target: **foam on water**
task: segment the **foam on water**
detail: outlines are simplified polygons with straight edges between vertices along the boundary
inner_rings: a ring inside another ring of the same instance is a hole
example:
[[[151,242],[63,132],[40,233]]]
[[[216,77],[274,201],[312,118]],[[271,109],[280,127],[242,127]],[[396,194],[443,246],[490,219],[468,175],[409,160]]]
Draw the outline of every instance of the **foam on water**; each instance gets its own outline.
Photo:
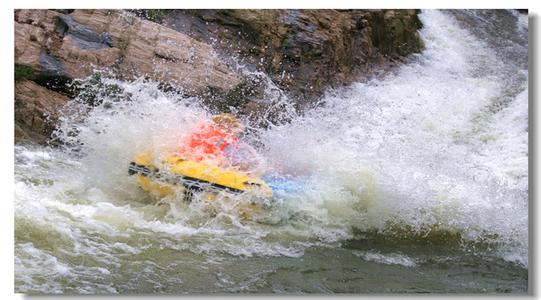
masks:
[[[360,257],[365,260],[372,261],[384,264],[391,265],[400,265],[406,267],[412,267],[416,266],[416,262],[412,259],[407,256],[400,254],[390,253],[392,254],[383,254],[375,252],[370,252],[354,251],[353,254]]]
[[[321,218],[326,225],[347,224],[362,231],[373,229],[384,231],[397,226],[410,228],[416,232],[446,231],[457,232],[469,241],[488,240],[495,235],[498,242],[522,254],[519,262],[527,265],[527,146],[527,83],[523,83],[522,92],[515,96],[507,107],[494,114],[489,108],[505,95],[501,88],[508,78],[497,74],[504,64],[491,48],[462,28],[448,15],[439,11],[425,11],[421,16],[424,26],[421,34],[426,44],[426,50],[407,65],[385,78],[357,84],[346,90],[331,93],[324,99],[325,106],[311,111],[287,125],[278,127],[263,134],[267,157],[283,172],[317,174],[321,179],[308,194],[294,202],[304,209],[311,206],[317,211],[317,202],[328,218]]]

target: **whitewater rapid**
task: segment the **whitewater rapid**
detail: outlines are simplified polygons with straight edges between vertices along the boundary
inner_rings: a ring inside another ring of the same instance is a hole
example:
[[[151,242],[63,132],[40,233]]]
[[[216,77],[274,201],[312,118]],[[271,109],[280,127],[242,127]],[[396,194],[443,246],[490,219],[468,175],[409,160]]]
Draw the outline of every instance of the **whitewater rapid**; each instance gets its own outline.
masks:
[[[199,100],[160,90],[157,83],[144,80],[126,81],[103,77],[101,83],[119,88],[114,95],[98,95],[98,103],[89,107],[80,96],[68,105],[56,136],[65,145],[59,148],[18,145],[15,149],[15,270],[17,290],[51,293],[69,290],[80,293],[119,292],[119,285],[129,290],[140,280],[151,280],[153,274],[169,274],[174,267],[214,266],[231,257],[278,257],[301,258],[314,247],[338,249],[346,242],[368,236],[394,240],[422,240],[460,247],[466,253],[496,258],[528,268],[528,114],[527,23],[524,15],[505,13],[517,26],[508,29],[516,38],[504,51],[495,47],[489,29],[468,29],[469,21],[487,18],[477,12],[456,13],[427,10],[419,14],[424,27],[419,31],[427,49],[410,58],[405,64],[382,77],[328,92],[317,107],[302,113],[284,110],[284,118],[292,121],[271,125],[266,129],[251,128],[254,133],[246,137],[266,159],[268,172],[297,180],[304,187],[291,193],[277,193],[271,210],[253,220],[242,220],[230,206],[217,213],[210,213],[198,202],[188,205],[174,198],[164,200],[165,205],[157,205],[138,189],[134,178],[127,176],[127,164],[136,155],[146,150],[159,157],[174,149],[190,127],[210,115]],[[383,254],[377,249],[353,252],[352,258],[409,268],[421,266],[424,260],[399,252]],[[129,273],[131,269],[142,273],[124,283],[113,275],[120,271]],[[182,252],[183,256],[175,260],[153,254],[153,249],[166,253]],[[186,279],[167,277],[170,282],[161,284],[181,285]]]
[[[349,212],[356,212],[347,223],[363,231],[370,227],[385,231],[393,224],[410,227],[415,231],[427,233],[434,230],[457,231],[467,240],[483,239],[495,235],[498,243],[505,244],[503,252],[522,263],[527,264],[528,217],[528,112],[527,69],[516,68],[514,71],[522,75],[519,92],[509,96],[503,88],[509,84],[505,66],[494,50],[464,29],[448,15],[437,11],[426,11],[420,16],[424,26],[420,33],[427,46],[424,52],[393,74],[329,94],[325,99],[323,107],[311,111],[287,125],[278,127],[263,134],[264,143],[267,147],[267,157],[274,159],[272,163],[292,172],[307,170],[325,176],[329,200]],[[490,108],[504,96],[513,98],[497,112]]]

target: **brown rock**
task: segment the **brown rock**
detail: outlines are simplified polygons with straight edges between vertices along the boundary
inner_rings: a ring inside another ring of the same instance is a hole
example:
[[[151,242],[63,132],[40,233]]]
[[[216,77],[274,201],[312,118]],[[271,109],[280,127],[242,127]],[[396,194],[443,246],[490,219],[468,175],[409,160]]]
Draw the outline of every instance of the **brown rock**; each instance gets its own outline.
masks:
[[[15,64],[22,67],[16,78],[32,79],[17,82],[16,107],[16,135],[20,138],[42,139],[51,130],[42,113],[52,112],[53,106],[42,98],[48,96],[62,103],[65,99],[41,86],[69,95],[72,91],[65,88],[69,80],[88,76],[96,69],[112,69],[121,77],[127,79],[143,76],[184,89],[186,93],[201,95],[217,110],[226,110],[232,105],[245,114],[264,111],[264,102],[258,101],[265,87],[252,78],[242,78],[219,56],[230,57],[238,54],[243,61],[253,68],[264,72],[282,89],[290,94],[300,110],[319,98],[328,87],[338,87],[369,76],[374,69],[388,66],[412,53],[421,51],[423,45],[417,30],[422,26],[415,10],[326,10],[185,10],[169,11],[162,25],[138,18],[131,14],[116,10],[15,10]],[[45,96],[45,91],[53,93]]]
[[[163,22],[164,25],[202,41],[217,40],[216,46],[229,55],[233,53],[238,54],[249,63],[268,74],[278,86],[290,93],[300,108],[320,97],[329,86],[341,86],[366,77],[376,68],[384,67],[387,62],[404,57],[411,53],[418,52],[424,47],[417,31],[421,26],[415,10],[255,10],[195,10],[170,12]]]
[[[190,92],[196,93],[204,90],[210,85],[226,90],[230,89],[240,82],[240,78],[219,57],[210,45],[195,40],[186,35],[147,20],[142,20],[115,10],[76,10],[69,15],[47,10],[16,10],[15,15],[15,63],[32,67],[39,74],[50,76],[64,76],[71,79],[85,77],[91,74],[94,70],[115,66],[124,78],[132,78],[138,76],[145,76],[163,82],[174,83]]]
[[[63,63],[64,70],[70,78],[82,78],[88,76],[96,69],[112,66],[120,57],[120,50],[117,48],[103,48],[90,51],[81,49],[73,37],[69,35],[65,37],[64,36],[62,46],[54,53],[59,57],[60,57]]]
[[[123,76],[130,77],[145,75],[156,80],[169,83],[173,83],[191,92],[201,92],[210,85],[229,90],[239,83],[240,79],[228,65],[220,59],[215,51],[210,45],[198,41],[186,35],[147,20],[141,20],[130,15],[122,14],[117,11],[95,10],[76,10],[71,14],[74,20],[92,29],[98,33],[109,33],[115,47],[121,50],[122,62],[118,65]]]
[[[68,99],[60,94],[72,96],[73,89],[69,88],[67,84],[71,80],[88,76],[98,69],[112,69],[123,78],[128,79],[143,76],[165,83],[171,83],[189,93],[201,93],[212,87],[227,91],[239,84],[240,79],[230,67],[220,59],[212,47],[183,34],[150,21],[141,20],[117,10],[75,10],[69,15],[50,10],[16,10],[14,15],[15,19],[15,52],[16,78],[21,81],[16,82],[15,111],[15,133],[17,140],[32,140],[43,143],[52,131],[58,107]]]
[[[52,41],[50,35],[54,30],[55,17],[56,17],[60,14],[56,12],[47,10],[15,10],[15,63],[18,64],[30,66],[39,72],[41,70],[40,61],[40,53],[43,48],[51,47]]]
[[[373,31],[372,40],[374,44],[380,51],[384,55],[390,55],[396,57],[401,56],[405,56],[411,53],[420,52],[424,46],[417,31],[422,25],[417,16],[417,10],[388,10],[386,11],[376,11],[372,12],[372,16],[375,30]]]
[[[55,121],[58,117],[58,111],[65,103],[69,98],[58,93],[49,90],[29,80],[23,80],[16,83],[15,88],[15,141],[30,140],[41,143],[47,140],[54,128]]]

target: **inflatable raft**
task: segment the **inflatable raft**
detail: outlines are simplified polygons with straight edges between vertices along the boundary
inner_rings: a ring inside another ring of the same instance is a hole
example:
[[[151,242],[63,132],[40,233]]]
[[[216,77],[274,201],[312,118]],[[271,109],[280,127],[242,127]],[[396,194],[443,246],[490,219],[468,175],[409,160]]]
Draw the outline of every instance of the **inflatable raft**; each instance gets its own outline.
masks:
[[[256,198],[261,198],[270,199],[272,196],[272,189],[261,179],[240,171],[222,168],[195,161],[183,159],[182,157],[175,155],[168,156],[159,166],[153,165],[151,157],[147,152],[136,157],[130,162],[128,170],[129,175],[135,175],[139,185],[142,189],[157,197],[163,197],[176,194],[180,191],[184,192],[184,201],[191,202],[195,192],[206,192],[217,193],[224,192],[230,194],[247,194]]]

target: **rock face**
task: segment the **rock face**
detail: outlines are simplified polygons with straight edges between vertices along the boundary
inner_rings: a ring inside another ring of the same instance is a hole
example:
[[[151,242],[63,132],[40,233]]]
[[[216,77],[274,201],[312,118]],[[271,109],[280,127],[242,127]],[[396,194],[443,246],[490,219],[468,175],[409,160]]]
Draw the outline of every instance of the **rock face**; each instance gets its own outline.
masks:
[[[183,32],[199,40],[209,42],[215,39],[217,47],[228,54],[236,53],[256,67],[269,75],[278,86],[292,94],[300,106],[320,96],[327,87],[344,85],[371,74],[373,69],[423,49],[423,43],[417,31],[422,25],[415,10],[191,10],[169,12],[162,24],[178,31]]]
[[[47,89],[29,80],[21,80],[15,84],[15,137],[16,141],[33,141],[41,143],[46,142],[55,125],[55,122],[58,116],[57,114],[62,105],[68,100],[68,97]]]
[[[114,69],[119,76],[126,79],[143,76],[179,87],[189,94],[203,93],[210,87],[228,91],[240,83],[240,77],[223,62],[211,46],[193,39],[186,35],[147,20],[142,20],[119,11],[99,10],[74,10],[69,15],[50,10],[16,10],[15,15],[15,36],[16,102],[15,118],[16,128],[16,142],[26,138],[40,142],[51,133],[53,126],[38,126],[43,114],[50,113],[51,107],[42,101],[48,95],[56,102],[69,99],[59,94],[73,96],[68,83],[74,79],[87,77],[97,69]],[[48,94],[44,91],[61,93]]]
[[[180,89],[186,94],[203,96],[210,107],[221,112],[232,106],[245,113],[262,109],[257,100],[261,95],[261,87],[250,78],[242,75],[230,66],[234,62],[232,57],[237,56],[252,69],[264,72],[302,108],[316,99],[330,86],[339,86],[370,76],[373,70],[397,61],[412,53],[422,51],[423,45],[416,31],[422,26],[414,10],[153,10],[160,18],[140,18],[126,11],[110,10],[15,10],[15,72],[16,88],[15,103],[16,141],[27,140],[43,142],[52,130],[57,107],[75,94],[69,83],[76,79],[86,77],[101,69],[111,70],[122,79],[144,76]]]
[[[31,67],[40,79],[44,80],[49,77],[80,78],[90,75],[96,68],[116,68],[124,78],[132,78],[136,76],[146,76],[156,80],[175,84],[191,92],[203,90],[210,85],[228,90],[240,82],[239,78],[217,55],[211,46],[197,41],[185,35],[150,21],[138,19],[118,11],[102,10],[75,10],[70,15],[48,10],[20,10],[15,12],[15,64]]]

